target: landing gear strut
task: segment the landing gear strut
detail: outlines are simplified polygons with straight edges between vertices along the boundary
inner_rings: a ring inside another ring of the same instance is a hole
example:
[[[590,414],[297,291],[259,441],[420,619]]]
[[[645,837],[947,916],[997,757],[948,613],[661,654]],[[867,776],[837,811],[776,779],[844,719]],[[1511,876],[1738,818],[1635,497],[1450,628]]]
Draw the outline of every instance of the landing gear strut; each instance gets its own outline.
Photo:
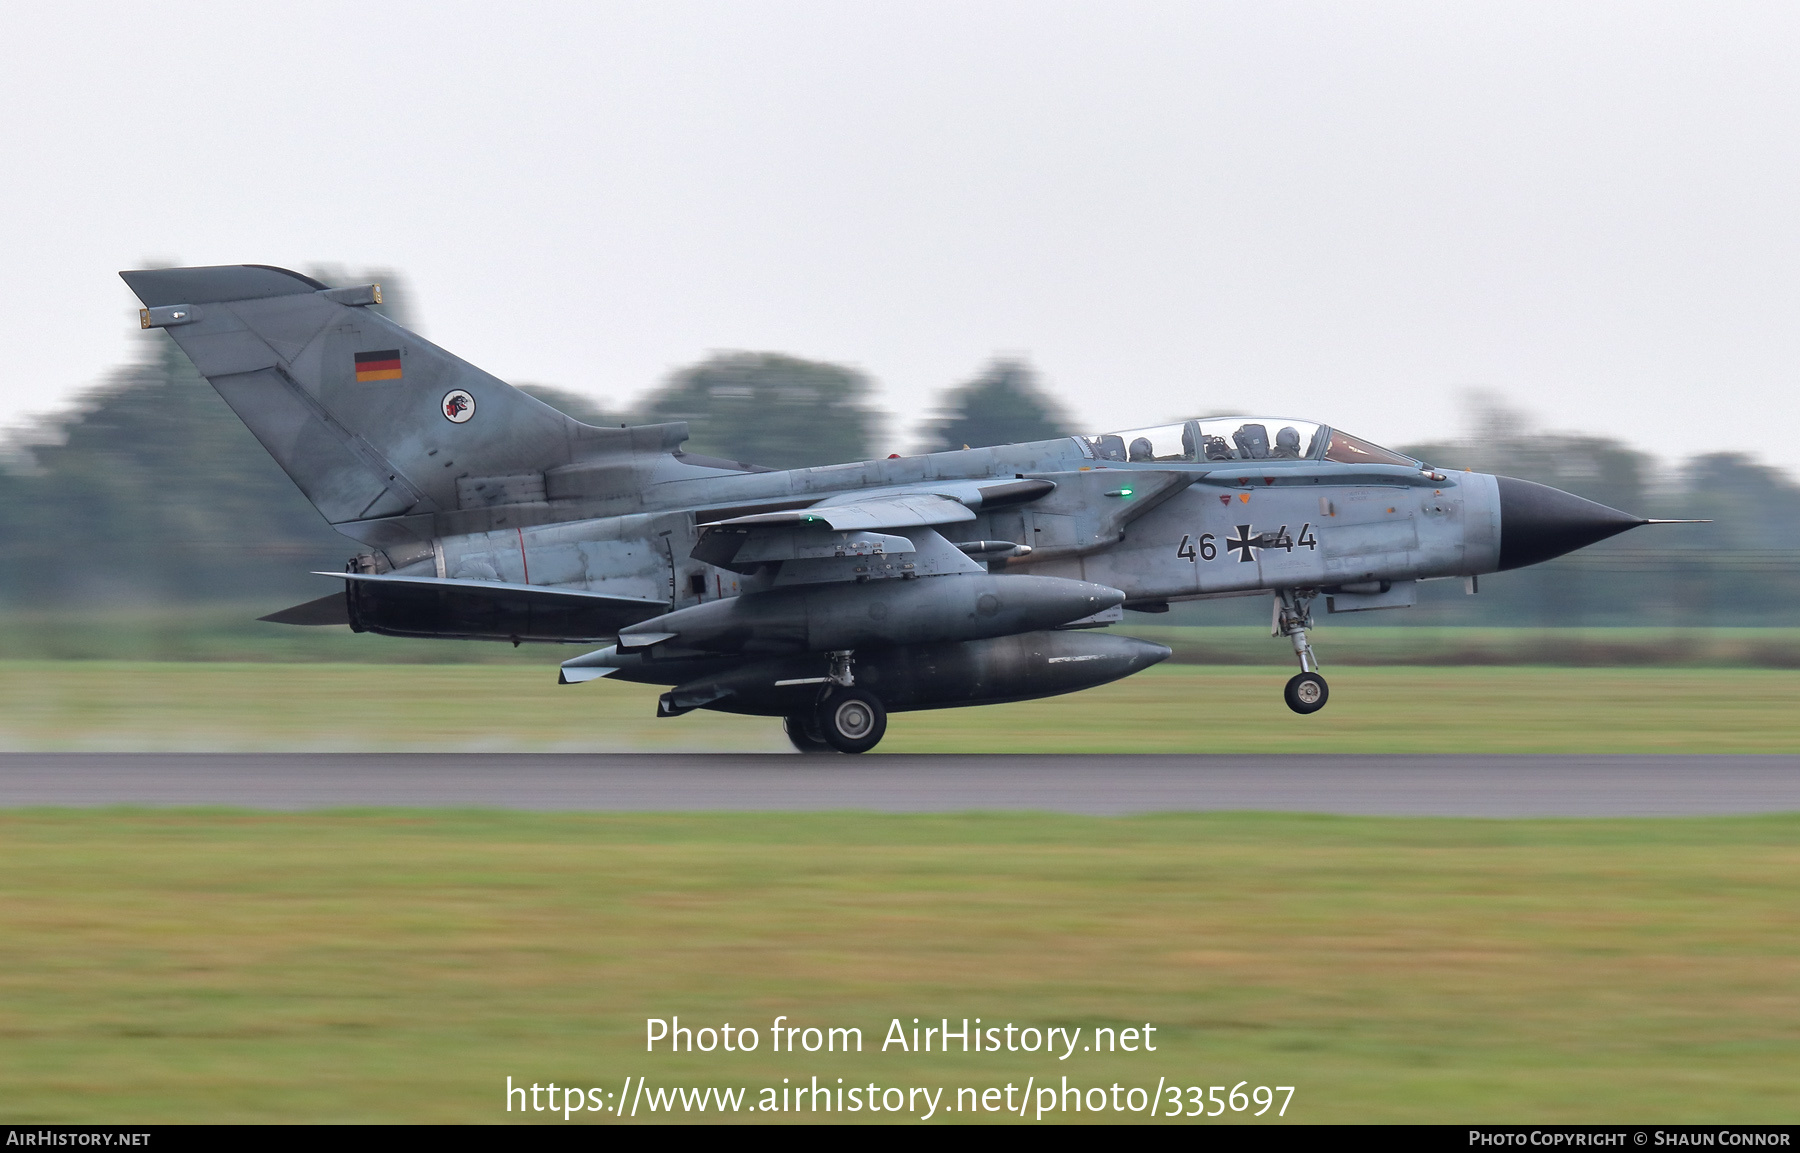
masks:
[[[1315,589],[1286,589],[1277,591],[1273,606],[1272,636],[1287,637],[1291,642],[1302,671],[1290,679],[1284,689],[1284,699],[1290,709],[1301,714],[1310,714],[1324,707],[1328,699],[1329,690],[1325,680],[1318,672],[1319,664],[1305,634],[1313,626],[1310,609],[1313,599],[1318,595]]]

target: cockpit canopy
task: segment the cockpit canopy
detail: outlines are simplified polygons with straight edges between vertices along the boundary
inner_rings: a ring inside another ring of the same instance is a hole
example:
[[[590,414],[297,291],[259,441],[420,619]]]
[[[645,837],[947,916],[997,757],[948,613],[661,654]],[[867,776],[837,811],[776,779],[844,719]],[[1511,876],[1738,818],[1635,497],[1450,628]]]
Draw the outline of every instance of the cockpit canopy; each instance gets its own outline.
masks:
[[[1095,460],[1137,463],[1193,463],[1280,460],[1322,460],[1346,463],[1416,466],[1419,462],[1361,439],[1316,423],[1276,418],[1254,417],[1218,417],[1077,438]]]

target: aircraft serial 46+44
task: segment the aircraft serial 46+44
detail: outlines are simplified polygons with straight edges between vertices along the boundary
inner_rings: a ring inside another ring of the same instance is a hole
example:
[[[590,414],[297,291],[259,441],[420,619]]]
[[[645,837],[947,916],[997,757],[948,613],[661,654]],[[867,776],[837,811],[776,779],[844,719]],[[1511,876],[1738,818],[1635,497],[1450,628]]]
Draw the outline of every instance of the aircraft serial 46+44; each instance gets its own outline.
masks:
[[[780,717],[799,750],[865,752],[883,737],[888,712],[1018,701],[1078,690],[1126,677],[1169,656],[1166,646],[1091,629],[1188,599],[1270,595],[1273,633],[1290,641],[1300,670],[1285,686],[1287,705],[1305,714],[1325,706],[1328,691],[1307,637],[1316,607],[1340,614],[1413,605],[1419,580],[1476,576],[1539,562],[1650,522],[1537,483],[1470,472],[1446,472],[1320,423],[1253,417],[1203,419],[1123,432],[782,471],[684,453],[685,423],[606,428],[579,423],[366,308],[381,300],[378,285],[336,288],[279,268],[249,265],[122,272],[142,303],[142,326],[165,329],[326,519],[365,549],[336,577],[344,590],[264,619],[402,636],[606,644],[561,664],[564,684],[606,677],[669,686],[658,706],[670,718],[698,708]]]

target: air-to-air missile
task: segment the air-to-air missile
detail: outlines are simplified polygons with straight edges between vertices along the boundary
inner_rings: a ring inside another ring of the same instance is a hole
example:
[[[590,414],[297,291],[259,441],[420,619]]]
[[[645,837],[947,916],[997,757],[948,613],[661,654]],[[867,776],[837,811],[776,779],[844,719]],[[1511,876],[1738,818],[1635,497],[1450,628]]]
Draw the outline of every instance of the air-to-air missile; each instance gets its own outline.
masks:
[[[1169,656],[1164,646],[1093,630],[1182,600],[1253,595],[1270,597],[1272,634],[1289,641],[1299,667],[1284,696],[1298,714],[1323,708],[1328,694],[1308,637],[1317,607],[1338,614],[1412,606],[1422,580],[1476,577],[1540,562],[1651,522],[1540,484],[1477,473],[1444,471],[1321,423],[1258,417],[1210,418],[1087,436],[780,472],[684,452],[685,423],[600,429],[571,419],[368,309],[381,300],[378,285],[334,287],[266,265],[122,272],[142,303],[142,327],[165,329],[331,524],[363,547],[340,574],[342,590],[262,619],[406,636],[605,645],[562,664],[563,684],[608,677],[671,687],[658,704],[665,717],[700,709],[783,717],[799,750],[862,752],[881,740],[888,712],[1014,701],[1074,691],[1125,677]]]

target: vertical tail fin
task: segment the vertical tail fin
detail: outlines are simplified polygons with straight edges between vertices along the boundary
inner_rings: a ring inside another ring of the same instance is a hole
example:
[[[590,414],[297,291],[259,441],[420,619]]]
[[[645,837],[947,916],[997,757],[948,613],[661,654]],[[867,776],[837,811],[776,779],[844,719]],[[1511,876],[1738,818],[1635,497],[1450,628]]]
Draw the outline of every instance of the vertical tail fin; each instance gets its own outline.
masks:
[[[143,302],[143,326],[164,328],[327,520],[355,537],[355,523],[405,515],[457,510],[500,481],[517,500],[535,483],[541,500],[543,471],[613,449],[629,434],[582,424],[362,306],[379,301],[378,286],[333,289],[300,274],[267,266],[245,265],[128,271],[119,274]]]

